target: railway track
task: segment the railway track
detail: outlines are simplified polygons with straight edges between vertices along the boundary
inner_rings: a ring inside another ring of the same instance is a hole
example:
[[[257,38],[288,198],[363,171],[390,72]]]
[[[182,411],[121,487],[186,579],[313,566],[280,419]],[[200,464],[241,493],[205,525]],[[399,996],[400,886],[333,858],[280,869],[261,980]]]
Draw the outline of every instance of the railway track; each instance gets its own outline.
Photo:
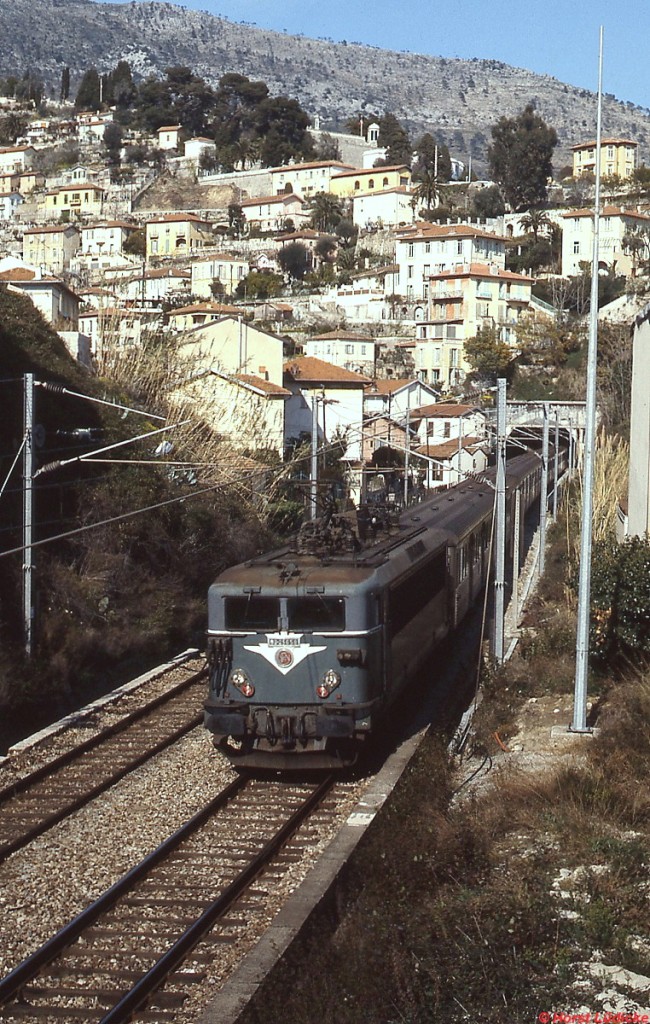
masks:
[[[282,881],[310,844],[309,829],[318,816],[327,818],[326,800],[336,783],[335,775],[315,784],[244,778],[237,779],[85,910],[0,981],[0,1020],[40,1023],[89,1021],[110,1024],[134,1020],[163,1024],[172,1022],[197,985],[204,981],[207,968],[222,959],[224,947],[244,942],[253,930],[256,937],[266,924],[266,903],[271,890]]]
[[[0,790],[0,862],[105,791],[156,754],[165,749],[202,722],[201,706],[207,670],[202,669],[191,674],[144,706],[140,707],[49,762]]]

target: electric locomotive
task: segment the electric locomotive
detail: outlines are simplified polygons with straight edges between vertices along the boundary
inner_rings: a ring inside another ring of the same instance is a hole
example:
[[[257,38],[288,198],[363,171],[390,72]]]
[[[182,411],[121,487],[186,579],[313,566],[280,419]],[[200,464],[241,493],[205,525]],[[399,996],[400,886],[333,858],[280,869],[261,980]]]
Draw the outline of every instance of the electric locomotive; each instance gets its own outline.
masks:
[[[328,768],[352,763],[377,724],[442,639],[461,622],[487,581],[494,493],[488,479],[466,481],[407,510],[365,544],[343,516],[318,527],[311,523],[294,544],[226,570],[208,590],[208,656],[210,684],[204,719],[218,746],[240,767]],[[520,488],[522,516],[539,492],[539,458],[524,454],[508,464],[509,489]]]

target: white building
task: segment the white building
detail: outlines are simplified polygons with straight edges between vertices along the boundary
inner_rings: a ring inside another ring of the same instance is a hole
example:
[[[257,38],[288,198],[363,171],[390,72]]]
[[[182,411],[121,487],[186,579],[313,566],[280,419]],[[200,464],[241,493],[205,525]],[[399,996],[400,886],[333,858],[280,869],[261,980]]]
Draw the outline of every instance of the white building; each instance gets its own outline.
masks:
[[[122,254],[124,243],[131,234],[137,229],[137,225],[132,224],[122,221],[111,221],[103,224],[92,224],[80,228],[81,248],[81,254],[97,256]]]
[[[343,330],[337,330],[310,337],[304,343],[304,351],[306,356],[315,358],[361,374],[373,376],[376,356],[376,341],[369,335],[355,333]]]
[[[624,236],[637,231],[648,231],[650,227],[650,215],[614,206],[604,206],[599,222],[599,270],[635,276],[637,265],[634,253],[623,244]],[[563,216],[562,261],[562,277],[580,275],[585,263],[591,269],[593,249],[593,210],[588,209],[568,210]],[[645,259],[649,249],[646,244]]]
[[[292,393],[285,407],[285,436],[287,442],[303,435],[311,436],[313,407],[316,402],[319,444],[330,443],[339,436],[346,437],[345,461],[356,462],[360,461],[363,414],[363,393],[370,382],[369,378],[318,359],[309,357],[298,357],[285,362],[283,385]]]
[[[398,293],[409,301],[424,301],[428,295],[430,277],[452,269],[462,264],[481,263],[505,267],[505,239],[478,227],[466,224],[439,225],[419,221],[410,228],[399,231],[396,237],[396,262],[399,266]]]
[[[391,188],[355,193],[352,198],[353,210],[353,223],[362,230],[409,225],[415,220],[415,210],[412,204],[413,198],[413,191],[404,186],[396,186]]]
[[[229,296],[233,295],[240,281],[246,277],[249,271],[248,259],[225,253],[221,253],[209,258],[193,261],[191,265],[191,291],[194,296],[209,298],[213,297],[212,285],[218,282],[223,287],[225,294]]]
[[[306,208],[305,201],[299,196],[293,193],[273,196],[259,197],[244,200],[240,203],[249,228],[265,232],[277,232],[286,230],[287,221],[292,221],[295,228],[306,224],[310,219],[310,213]]]
[[[271,170],[272,192],[277,195],[292,193],[308,198],[320,192],[329,193],[331,177],[345,170],[354,170],[353,165],[343,163],[337,160],[326,160],[297,164],[285,165]]]

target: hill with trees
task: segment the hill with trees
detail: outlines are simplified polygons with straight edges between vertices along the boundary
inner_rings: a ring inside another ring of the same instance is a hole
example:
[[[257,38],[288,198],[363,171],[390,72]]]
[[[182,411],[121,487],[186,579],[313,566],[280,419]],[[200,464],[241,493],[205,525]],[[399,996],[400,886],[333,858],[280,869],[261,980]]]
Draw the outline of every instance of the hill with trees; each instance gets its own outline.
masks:
[[[511,118],[529,103],[558,133],[558,167],[568,160],[571,145],[595,134],[595,94],[494,60],[466,60],[384,50],[352,42],[290,36],[166,3],[97,4],[87,0],[44,0],[36,6],[28,0],[14,0],[0,6],[0,75],[28,76],[32,94],[34,82],[45,81],[49,95],[59,98],[67,68],[71,72],[66,86],[74,96],[84,73],[94,66],[101,75],[126,60],[137,81],[152,75],[160,77],[168,66],[185,65],[214,86],[224,74],[235,73],[266,82],[272,95],[293,97],[311,117],[318,114],[326,127],[335,128],[366,110],[392,111],[413,135],[433,129],[460,159],[470,153],[478,166],[485,166],[490,128],[497,112]],[[641,157],[647,159],[650,143],[650,112],[607,95],[604,102],[603,121],[609,134],[629,136],[640,143]],[[120,87],[129,90],[126,78]]]

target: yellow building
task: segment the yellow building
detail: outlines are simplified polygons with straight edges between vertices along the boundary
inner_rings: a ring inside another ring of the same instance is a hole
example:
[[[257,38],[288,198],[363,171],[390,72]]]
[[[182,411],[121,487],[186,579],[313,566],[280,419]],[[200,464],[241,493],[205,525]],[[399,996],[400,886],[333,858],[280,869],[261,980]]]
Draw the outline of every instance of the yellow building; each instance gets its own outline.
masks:
[[[601,173],[605,176],[617,176],[624,179],[631,177],[637,165],[637,154],[638,144],[632,140],[623,138],[606,138],[601,140]],[[595,174],[596,164],[596,140],[578,144],[572,147],[573,155],[573,177],[577,178],[587,174]]]
[[[329,191],[336,196],[346,198],[362,192],[367,193],[372,191],[393,188],[400,186],[409,187],[411,183],[411,171],[407,165],[395,165],[391,166],[357,169],[342,172],[331,177]]]
[[[517,345],[517,326],[523,313],[527,311],[530,304],[533,278],[504,270],[494,265],[470,264],[431,275],[429,294],[429,319],[418,324],[415,354],[416,371],[422,380],[445,389],[461,384],[470,367],[465,357],[464,343],[475,336],[480,328],[495,328],[501,341],[515,349]]]
[[[66,219],[97,218],[101,216],[104,196],[103,189],[98,185],[87,183],[76,183],[72,185],[62,186],[48,191],[44,196],[45,208],[45,218],[50,219]]]
[[[210,223],[191,213],[178,213],[164,216],[148,221],[146,225],[146,257],[175,256],[187,256],[197,252],[206,247],[214,245],[215,240]]]
[[[344,163],[338,160],[328,160],[281,166],[271,170],[272,192],[277,195],[294,192],[304,197],[309,197],[321,192],[329,192],[332,177],[346,171],[354,171],[353,165]]]

